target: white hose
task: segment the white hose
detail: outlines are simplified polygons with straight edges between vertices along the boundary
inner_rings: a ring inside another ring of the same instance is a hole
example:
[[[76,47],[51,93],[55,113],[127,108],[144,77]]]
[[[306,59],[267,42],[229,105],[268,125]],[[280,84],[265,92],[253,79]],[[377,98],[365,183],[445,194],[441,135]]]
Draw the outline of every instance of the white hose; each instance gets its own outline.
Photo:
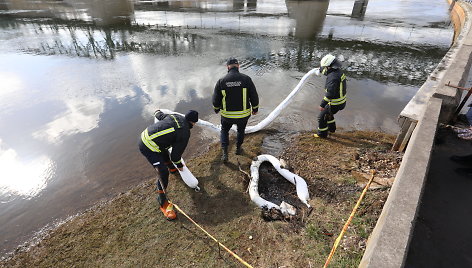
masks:
[[[310,207],[308,202],[309,198],[308,188],[306,183],[304,179],[297,175],[282,167],[279,160],[273,156],[265,154],[257,156],[255,160],[253,160],[250,168],[251,174],[251,180],[249,186],[249,194],[252,201],[256,203],[260,208],[265,207],[269,209],[274,208],[280,210],[284,213],[283,209],[279,206],[275,204],[260,197],[258,190],[259,174],[259,168],[262,163],[266,161],[270,162],[274,167],[283,177],[296,186],[297,195],[300,200],[309,207]]]
[[[315,75],[319,76],[320,72],[319,68],[314,68],[305,74],[294,89],[291,92],[269,115],[260,122],[254,126],[247,126],[244,133],[253,133],[258,131],[264,128],[270,124],[270,123],[276,119],[283,109],[289,105],[293,98],[299,91],[302,87],[310,75]],[[221,128],[221,125],[216,125],[210,122],[204,120],[198,119],[197,125],[205,126],[215,131],[220,132]],[[165,113],[178,114],[184,116],[184,114],[179,113],[166,109],[159,109]],[[231,130],[236,130],[235,126]]]
[[[284,108],[288,106],[292,100],[294,95],[300,90],[309,76],[315,74],[315,75],[319,75],[320,73],[319,68],[314,68],[305,74],[297,85],[292,91],[274,110],[263,120],[256,125],[254,126],[250,126],[246,128],[245,133],[253,133],[258,131],[264,128],[270,124],[281,112]]]
[[[320,71],[319,68],[314,68],[305,74],[294,89],[292,91],[269,115],[255,126],[249,126],[245,128],[245,133],[253,133],[258,131],[264,128],[270,124],[281,112],[292,100],[294,96],[302,87],[310,75],[320,75]],[[198,181],[192,173],[188,169],[185,164],[183,170],[183,171],[178,170],[180,174],[185,183],[190,187],[198,191],[200,189],[198,186]],[[296,181],[297,190],[297,194],[298,194],[299,183],[303,183],[306,189],[306,182],[300,177],[294,174],[287,170],[283,169],[282,168],[281,173],[286,179],[295,184]],[[198,119],[197,125],[205,126],[219,133],[221,129],[221,125],[216,125],[210,122],[204,120]],[[170,114],[177,114],[184,116],[183,114],[166,109],[160,109],[163,113]],[[302,196],[299,195],[299,197],[302,201],[309,206],[307,202],[308,198],[308,191]],[[287,179],[286,175],[294,175],[297,177],[288,178]],[[231,130],[237,130],[234,126]],[[276,204],[270,203],[279,208]],[[157,118],[155,118],[155,122],[158,122]],[[280,163],[278,164],[279,168],[280,168]],[[252,172],[252,165],[251,167],[251,174]],[[303,182],[299,182],[299,178],[301,181]],[[290,174],[286,173],[289,172]]]

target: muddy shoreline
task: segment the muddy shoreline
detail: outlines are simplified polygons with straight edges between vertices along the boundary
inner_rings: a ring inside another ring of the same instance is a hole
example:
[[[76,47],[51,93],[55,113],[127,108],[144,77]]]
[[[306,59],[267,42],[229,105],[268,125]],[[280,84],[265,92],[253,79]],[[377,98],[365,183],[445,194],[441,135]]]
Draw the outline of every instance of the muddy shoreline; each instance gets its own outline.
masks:
[[[288,148],[279,156],[287,162],[291,170],[307,181],[311,198],[310,203],[314,208],[311,214],[291,220],[265,221],[261,216],[261,210],[251,202],[246,192],[248,178],[239,168],[248,172],[252,158],[261,153],[261,146],[267,132],[248,135],[242,157],[234,156],[234,148],[230,148],[230,162],[225,165],[220,162],[219,144],[212,144],[207,152],[188,161],[188,166],[199,180],[202,191],[197,193],[185,186],[178,176],[170,176],[169,197],[191,217],[252,265],[259,267],[271,267],[284,265],[294,267],[322,266],[334,240],[342,227],[362,189],[362,182],[357,179],[353,172],[362,173],[375,169],[379,177],[385,178],[394,177],[401,160],[401,155],[390,151],[394,136],[376,132],[350,131],[335,134],[328,140],[314,140],[309,132],[291,137]],[[96,266],[154,266],[165,265],[169,267],[239,267],[237,261],[214,245],[212,241],[180,214],[175,222],[165,221],[157,207],[154,194],[154,178],[147,178],[143,183],[68,220],[56,227],[43,233],[41,238],[19,247],[14,254],[0,262],[0,267],[18,267],[33,266],[37,267]],[[357,266],[363,253],[367,239],[374,226],[389,192],[389,186],[383,186],[369,191],[333,260],[333,267]],[[265,165],[261,171],[260,194],[277,201],[285,200],[304,211],[297,199],[294,187],[279,179],[270,166]]]

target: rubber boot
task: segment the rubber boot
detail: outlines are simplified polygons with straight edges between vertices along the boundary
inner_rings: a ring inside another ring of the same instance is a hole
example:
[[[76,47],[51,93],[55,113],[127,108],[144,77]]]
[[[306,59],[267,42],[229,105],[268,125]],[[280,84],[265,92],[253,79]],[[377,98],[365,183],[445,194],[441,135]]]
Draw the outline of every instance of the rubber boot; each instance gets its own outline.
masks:
[[[223,147],[222,150],[222,154],[221,159],[225,164],[228,160],[228,149],[227,147]]]
[[[164,191],[163,190],[159,190],[157,191],[158,193],[157,200],[160,206],[160,209],[162,213],[163,213],[167,220],[173,220],[176,218],[176,214],[174,210],[173,209],[173,205],[167,198]]]
[[[163,190],[157,190],[158,195],[157,196],[157,200],[160,206],[162,207],[167,200],[167,198]]]
[[[174,210],[173,209],[173,205],[170,201],[166,200],[164,204],[160,207],[160,209],[166,218],[166,219],[170,221],[170,220],[174,220],[176,218],[176,214]]]
[[[242,146],[237,146],[236,149],[235,154],[237,155],[241,155],[243,151],[241,147]]]

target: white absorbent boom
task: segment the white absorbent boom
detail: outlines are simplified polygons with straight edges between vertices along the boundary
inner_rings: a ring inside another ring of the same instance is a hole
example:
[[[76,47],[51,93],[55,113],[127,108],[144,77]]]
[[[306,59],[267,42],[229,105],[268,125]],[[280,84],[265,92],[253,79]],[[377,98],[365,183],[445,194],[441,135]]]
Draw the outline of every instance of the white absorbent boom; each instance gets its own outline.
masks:
[[[271,122],[275,120],[282,111],[284,109],[289,105],[293,98],[300,90],[308,78],[312,75],[318,76],[320,72],[319,68],[314,68],[305,74],[301,79],[297,85],[285,99],[265,118],[260,122],[254,126],[250,126],[246,127],[245,133],[254,133],[268,126]],[[308,206],[309,206],[308,202],[309,198],[307,186],[305,180],[297,175],[292,173],[286,169],[280,168],[280,162],[275,157],[268,155],[261,155],[260,161],[270,161],[281,175],[292,183],[296,185],[297,190],[297,194],[300,200]],[[184,182],[190,187],[196,190],[201,190],[198,186],[198,181],[184,163],[183,171],[178,170]],[[275,207],[280,210],[279,206],[265,200],[260,197],[257,191],[258,173],[258,165],[256,169],[251,166],[251,177],[253,177],[253,172],[257,172],[257,180],[255,180],[255,190],[251,196],[252,200],[261,207],[260,203],[270,207],[267,208]],[[197,121],[197,125],[203,126],[218,132],[221,130],[221,126],[201,119]],[[169,114],[178,114],[184,116],[183,114],[165,109],[159,109],[163,112]],[[252,178],[251,183],[254,183]],[[234,127],[232,130],[236,130]]]

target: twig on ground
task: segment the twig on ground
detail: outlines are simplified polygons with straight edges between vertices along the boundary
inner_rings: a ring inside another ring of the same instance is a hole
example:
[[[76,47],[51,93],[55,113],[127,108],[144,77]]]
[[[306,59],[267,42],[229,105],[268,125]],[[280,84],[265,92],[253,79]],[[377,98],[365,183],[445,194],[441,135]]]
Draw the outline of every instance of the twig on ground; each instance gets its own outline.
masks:
[[[250,183],[251,177],[249,174],[250,173],[248,173],[241,168],[241,165],[238,159],[238,167],[241,172],[246,176],[247,176],[248,180]],[[247,193],[249,190],[249,186],[250,184],[248,183],[247,189],[246,189],[245,193]]]

